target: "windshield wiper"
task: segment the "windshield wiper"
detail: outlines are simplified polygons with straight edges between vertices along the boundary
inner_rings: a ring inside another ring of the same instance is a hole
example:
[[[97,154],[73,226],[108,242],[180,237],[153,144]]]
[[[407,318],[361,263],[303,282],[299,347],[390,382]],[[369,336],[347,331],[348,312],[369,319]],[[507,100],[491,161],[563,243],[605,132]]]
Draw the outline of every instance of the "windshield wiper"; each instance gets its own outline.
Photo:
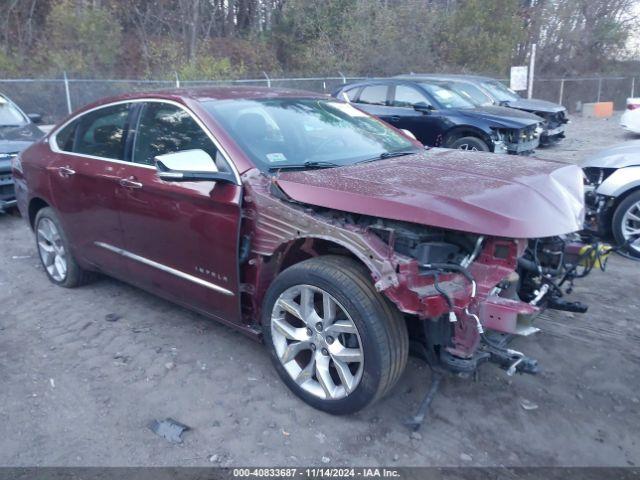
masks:
[[[325,168],[330,168],[343,166],[334,162],[320,161],[307,161],[301,164],[291,164],[276,166],[269,167],[269,171],[287,170],[294,169],[302,169]]]
[[[355,163],[358,164],[367,163],[390,158],[404,156],[413,154],[418,152],[412,151],[403,151],[401,152],[384,152],[377,156],[373,158],[362,160]]]

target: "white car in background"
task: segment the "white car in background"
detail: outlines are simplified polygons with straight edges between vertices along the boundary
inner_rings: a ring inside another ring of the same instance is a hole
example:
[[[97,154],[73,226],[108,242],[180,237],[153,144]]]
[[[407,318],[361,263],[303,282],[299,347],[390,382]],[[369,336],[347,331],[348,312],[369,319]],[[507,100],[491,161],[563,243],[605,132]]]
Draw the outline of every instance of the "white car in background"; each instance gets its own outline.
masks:
[[[640,140],[631,140],[599,151],[582,161],[581,165],[585,175],[586,228],[601,237],[612,237],[616,244],[627,244],[625,251],[627,255],[640,259]]]
[[[628,132],[636,134],[640,134],[640,98],[636,97],[637,98],[627,98],[627,104],[626,109],[621,117],[620,122],[621,127]]]

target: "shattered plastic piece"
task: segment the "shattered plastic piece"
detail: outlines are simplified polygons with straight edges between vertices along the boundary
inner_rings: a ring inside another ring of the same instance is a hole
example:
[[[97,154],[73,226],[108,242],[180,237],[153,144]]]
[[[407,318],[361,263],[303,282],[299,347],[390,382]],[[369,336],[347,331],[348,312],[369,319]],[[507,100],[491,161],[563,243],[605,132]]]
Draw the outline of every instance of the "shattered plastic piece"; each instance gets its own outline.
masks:
[[[149,428],[155,433],[172,443],[182,443],[182,439],[181,436],[183,432],[190,430],[191,428],[171,418],[167,418],[161,421],[155,420],[149,424]]]
[[[119,320],[121,318],[120,315],[119,315],[115,313],[110,313],[105,316],[105,320],[109,322],[115,322]]]
[[[523,409],[529,411],[538,409],[538,405],[535,403],[525,399],[524,399],[522,400],[521,401],[521,405]]]

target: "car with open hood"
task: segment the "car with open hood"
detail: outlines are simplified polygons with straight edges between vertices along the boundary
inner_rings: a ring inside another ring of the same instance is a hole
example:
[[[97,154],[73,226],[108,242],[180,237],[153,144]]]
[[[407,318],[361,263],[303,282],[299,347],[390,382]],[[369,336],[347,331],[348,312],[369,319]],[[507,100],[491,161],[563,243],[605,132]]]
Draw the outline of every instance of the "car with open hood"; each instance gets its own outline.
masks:
[[[106,273],[202,313],[265,343],[279,376],[296,395],[315,407],[334,414],[355,412],[392,391],[405,368],[410,348],[432,364],[457,373],[472,374],[483,361],[494,360],[510,371],[536,372],[536,361],[506,346],[504,335],[529,335],[538,330],[530,323],[543,308],[582,309],[581,305],[560,300],[554,274],[569,282],[581,260],[563,236],[582,227],[584,211],[582,173],[576,165],[442,149],[425,150],[420,143],[346,102],[307,92],[258,88],[219,88],[138,93],[106,99],[80,109],[14,160],[18,205],[35,234],[38,254],[50,282],[63,287],[79,287],[94,272]]]
[[[445,82],[455,91],[476,105],[481,106],[498,105],[534,114],[543,119],[540,141],[541,145],[548,145],[556,143],[565,137],[565,126],[569,121],[565,106],[544,100],[523,98],[516,92],[512,90],[498,80],[488,77],[474,75],[452,74],[412,74],[403,76],[403,78],[422,78]]]
[[[446,86],[435,82],[395,78],[372,80],[344,85],[334,92],[333,96],[351,102],[359,108],[382,119],[397,128],[409,131],[424,145],[475,151],[490,151],[496,153],[525,154],[532,153],[539,143],[539,129],[542,119],[531,114],[498,106],[477,106]]]
[[[13,181],[11,173],[11,160],[23,150],[43,136],[43,132],[36,125],[42,118],[37,114],[26,115],[7,97],[0,93],[0,213],[16,205]]]

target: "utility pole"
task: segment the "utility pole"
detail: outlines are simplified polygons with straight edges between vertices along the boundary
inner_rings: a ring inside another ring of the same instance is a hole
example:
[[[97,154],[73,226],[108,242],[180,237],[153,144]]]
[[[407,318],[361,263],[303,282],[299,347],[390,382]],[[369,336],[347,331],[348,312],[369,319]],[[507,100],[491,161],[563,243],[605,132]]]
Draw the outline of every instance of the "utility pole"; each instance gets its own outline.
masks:
[[[531,44],[531,51],[529,65],[528,77],[527,88],[528,86],[527,94],[527,98],[532,99],[533,88],[534,74],[535,65],[536,47],[536,43]]]

